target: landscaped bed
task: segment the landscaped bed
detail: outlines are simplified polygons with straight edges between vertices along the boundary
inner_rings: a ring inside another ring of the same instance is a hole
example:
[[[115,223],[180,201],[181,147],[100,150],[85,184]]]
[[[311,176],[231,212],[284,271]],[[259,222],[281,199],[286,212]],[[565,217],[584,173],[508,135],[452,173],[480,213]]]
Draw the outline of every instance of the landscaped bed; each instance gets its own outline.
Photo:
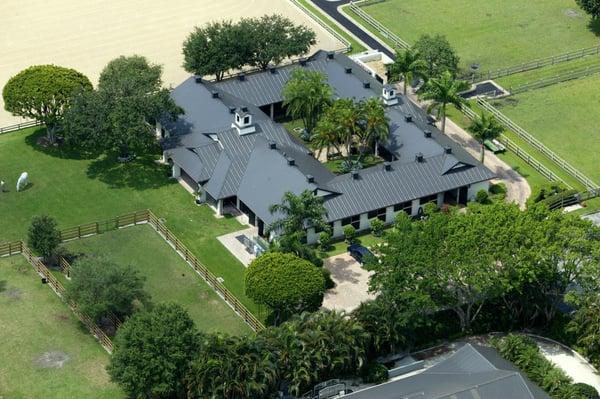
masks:
[[[445,34],[452,45],[456,48],[461,59],[461,66],[467,68],[474,63],[480,64],[482,71],[510,66],[537,59],[597,45],[598,43],[596,35],[600,30],[598,22],[590,22],[590,18],[571,0],[535,1],[508,0],[500,1],[484,0],[475,3],[469,0],[458,0],[442,2],[438,0],[387,0],[366,5],[361,8],[400,37],[412,44],[423,34]],[[350,12],[349,7],[344,10]]]
[[[52,290],[49,286],[42,284],[39,276],[20,254],[12,257],[0,259],[0,344],[0,351],[2,358],[0,365],[0,398],[99,398],[114,399],[125,397],[118,387],[111,382],[105,368],[108,363],[109,355],[102,347],[77,320],[70,310]]]
[[[184,306],[201,331],[210,332],[224,332],[232,334],[241,334],[249,332],[249,328],[243,321],[181,257],[148,224],[113,231],[92,237],[70,242],[64,245],[72,254],[96,254],[103,255],[117,263],[131,265],[146,278],[145,288],[154,303],[167,302],[174,302]]]
[[[156,164],[153,158],[140,159],[128,164],[121,164],[105,157],[84,159],[62,148],[43,148],[36,145],[37,139],[44,134],[44,129],[35,128],[0,135],[0,179],[5,181],[8,192],[0,193],[0,242],[25,239],[31,218],[36,215],[45,214],[55,217],[61,229],[89,222],[106,220],[121,214],[151,208],[185,244],[215,275],[223,277],[225,286],[252,311],[257,313],[258,307],[245,296],[243,278],[244,267],[219,243],[216,237],[243,228],[234,218],[216,219],[213,211],[206,206],[195,206],[192,197],[174,180],[169,178],[169,168]],[[31,184],[24,192],[15,192],[16,180],[23,171],[29,172]]]

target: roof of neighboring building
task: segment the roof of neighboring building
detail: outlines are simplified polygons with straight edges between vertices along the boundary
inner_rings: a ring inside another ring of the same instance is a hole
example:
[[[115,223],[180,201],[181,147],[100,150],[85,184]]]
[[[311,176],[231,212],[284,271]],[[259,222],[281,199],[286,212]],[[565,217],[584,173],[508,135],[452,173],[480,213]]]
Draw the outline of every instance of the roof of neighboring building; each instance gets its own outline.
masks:
[[[466,344],[448,358],[418,374],[413,375],[360,391],[344,396],[349,399],[475,399],[549,399],[549,395],[543,391],[526,377],[513,365],[500,357],[498,353],[492,348],[476,345]]]
[[[270,205],[279,202],[286,191],[318,190],[324,197],[329,221],[335,220],[493,178],[494,174],[472,157],[461,147],[428,123],[428,114],[406,98],[400,96],[398,104],[386,109],[391,128],[389,142],[381,144],[395,157],[391,171],[385,171],[379,166],[361,170],[357,181],[348,174],[336,176],[312,156],[311,152],[286,131],[282,125],[274,122],[260,110],[259,106],[281,101],[282,88],[294,69],[302,68],[323,71],[337,96],[359,98],[380,96],[383,85],[343,54],[335,54],[331,60],[326,52],[319,51],[302,66],[295,64],[277,68],[275,74],[268,70],[245,75],[244,81],[234,78],[219,82],[207,82],[191,77],[173,90],[172,96],[185,112],[176,122],[161,121],[170,136],[162,142],[166,157],[172,159],[215,200],[236,196],[245,203],[267,224],[274,218],[268,211]],[[233,125],[235,110],[242,108],[252,115],[255,132],[241,135]],[[416,153],[422,153],[425,159],[424,163],[415,163]],[[275,151],[266,151],[272,141],[276,147]],[[431,138],[424,137],[424,130],[431,130]],[[294,165],[288,165],[287,158],[294,158]],[[447,154],[445,147],[450,147],[451,154]],[[307,180],[311,175],[313,182]]]

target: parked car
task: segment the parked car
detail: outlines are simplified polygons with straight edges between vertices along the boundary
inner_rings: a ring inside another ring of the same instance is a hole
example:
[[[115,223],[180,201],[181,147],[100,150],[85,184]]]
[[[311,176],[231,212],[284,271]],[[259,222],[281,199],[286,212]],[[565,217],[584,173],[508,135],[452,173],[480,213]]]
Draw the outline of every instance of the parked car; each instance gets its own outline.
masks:
[[[353,244],[349,246],[348,245],[347,250],[353,258],[357,260],[360,264],[364,264],[370,260],[375,258],[374,254],[367,248],[359,244]]]

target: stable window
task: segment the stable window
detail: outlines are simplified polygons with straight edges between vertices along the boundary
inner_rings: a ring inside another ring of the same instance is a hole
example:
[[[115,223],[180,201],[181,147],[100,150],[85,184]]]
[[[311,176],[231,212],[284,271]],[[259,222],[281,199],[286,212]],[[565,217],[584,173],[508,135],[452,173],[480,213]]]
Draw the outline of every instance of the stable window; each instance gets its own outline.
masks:
[[[420,205],[423,205],[429,203],[436,203],[437,205],[437,194],[432,194],[434,195],[427,196],[420,199]]]
[[[412,201],[408,201],[403,203],[397,204],[394,207],[394,212],[398,212],[403,211],[409,215],[412,213]]]
[[[386,220],[386,208],[381,208],[368,212],[368,219],[370,220],[374,218],[377,218],[385,222]]]

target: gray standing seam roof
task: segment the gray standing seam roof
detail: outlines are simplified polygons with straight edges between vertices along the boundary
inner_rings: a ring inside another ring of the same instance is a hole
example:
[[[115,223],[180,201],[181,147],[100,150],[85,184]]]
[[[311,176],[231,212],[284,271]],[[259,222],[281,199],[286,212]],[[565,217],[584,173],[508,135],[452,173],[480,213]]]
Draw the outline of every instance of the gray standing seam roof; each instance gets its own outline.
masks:
[[[406,399],[410,398],[439,399],[550,399],[548,395],[525,377],[511,364],[505,361],[500,364],[495,361],[499,356],[494,349],[470,344],[466,344],[450,357],[418,374],[407,377],[350,394],[344,397],[350,399]]]

